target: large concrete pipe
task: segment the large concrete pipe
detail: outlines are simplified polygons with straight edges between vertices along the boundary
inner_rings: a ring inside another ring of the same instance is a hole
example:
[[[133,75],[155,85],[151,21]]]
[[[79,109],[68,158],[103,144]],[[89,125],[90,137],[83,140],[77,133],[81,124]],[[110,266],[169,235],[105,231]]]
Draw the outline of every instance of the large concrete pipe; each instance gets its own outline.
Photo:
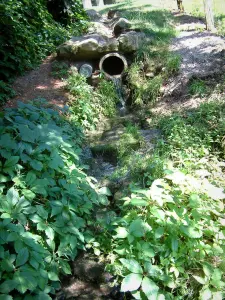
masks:
[[[127,62],[126,58],[122,55],[118,53],[109,53],[102,57],[99,64],[100,70],[102,72],[109,78],[119,78],[127,68]]]

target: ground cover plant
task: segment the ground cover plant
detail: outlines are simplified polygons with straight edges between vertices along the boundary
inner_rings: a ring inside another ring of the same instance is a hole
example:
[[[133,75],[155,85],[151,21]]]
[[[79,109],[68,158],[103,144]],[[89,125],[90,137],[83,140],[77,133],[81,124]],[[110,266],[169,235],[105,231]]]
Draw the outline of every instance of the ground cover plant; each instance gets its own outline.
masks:
[[[39,101],[35,104],[18,103],[18,109],[8,109],[0,119],[0,162],[0,196],[1,200],[0,207],[0,256],[1,260],[0,275],[0,299],[52,299],[48,294],[54,294],[55,288],[59,288],[59,274],[70,274],[71,272],[68,262],[76,257],[78,249],[84,249],[86,224],[95,206],[99,204],[99,198],[91,179],[85,174],[79,158],[83,136],[80,128],[72,125],[65,117],[65,112],[58,112],[45,106],[45,102]]]
[[[155,120],[163,135],[163,140],[159,141],[153,152],[140,155],[135,163],[135,150],[127,151],[124,163],[131,172],[131,180],[129,188],[124,191],[124,196],[117,204],[120,211],[120,215],[112,219],[110,225],[101,225],[105,233],[104,237],[99,237],[101,250],[111,262],[107,267],[112,273],[117,274],[119,282],[121,282],[121,291],[130,291],[135,299],[223,299],[225,284],[224,277],[224,233],[224,202],[225,197],[224,188],[225,183],[224,168],[224,156],[225,110],[224,101],[204,104],[195,110],[173,115]]]
[[[94,129],[96,125],[100,120],[102,116],[109,117],[113,117],[116,113],[116,105],[119,101],[118,96],[115,90],[113,83],[104,79],[101,79],[99,86],[95,89],[87,83],[87,79],[83,76],[78,73],[77,70],[73,70],[71,74],[67,80],[67,89],[70,94],[70,107],[72,114],[72,119],[86,129]]]

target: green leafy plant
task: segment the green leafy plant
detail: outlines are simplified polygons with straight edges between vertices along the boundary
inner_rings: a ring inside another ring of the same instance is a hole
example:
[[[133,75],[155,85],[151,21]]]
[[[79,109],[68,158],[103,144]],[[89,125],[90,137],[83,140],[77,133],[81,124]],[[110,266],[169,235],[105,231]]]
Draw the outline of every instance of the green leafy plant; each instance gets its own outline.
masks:
[[[102,79],[100,83],[98,88],[94,91],[93,87],[88,84],[85,77],[75,71],[67,78],[67,88],[71,95],[70,103],[70,107],[72,112],[73,119],[86,129],[93,129],[100,120],[101,116],[113,116],[116,112],[116,103],[118,102],[118,98],[115,91],[112,83]]]
[[[204,97],[208,92],[208,88],[203,80],[199,79],[195,79],[191,81],[189,88],[189,92],[190,94],[195,96]]]
[[[27,294],[26,299],[52,299],[48,294],[54,294],[55,289],[59,287],[59,274],[70,274],[71,272],[68,261],[74,259],[79,249],[85,249],[86,230],[87,222],[91,215],[94,206],[99,205],[99,197],[91,180],[82,170],[82,166],[79,159],[83,137],[80,128],[72,125],[65,119],[64,114],[68,114],[67,110],[59,113],[45,105],[43,101],[39,101],[35,104],[18,103],[18,109],[8,109],[0,118],[0,199],[0,254],[1,262],[0,297],[10,299],[16,295]],[[103,202],[103,195],[100,202]]]
[[[130,292],[135,299],[182,299],[186,298],[203,299],[222,299],[224,295],[225,284],[224,277],[224,201],[225,197],[224,164],[224,154],[223,145],[225,128],[224,123],[225,114],[224,103],[216,101],[202,105],[196,109],[167,117],[156,118],[155,124],[162,132],[164,138],[159,140],[153,151],[146,154],[129,151],[120,163],[129,173],[130,188],[124,190],[124,195],[116,203],[120,214],[111,218],[110,225],[99,223],[102,234],[101,238],[97,236],[96,240],[100,243],[99,247],[111,262],[107,267],[110,272],[117,275],[117,279],[121,286],[121,291]],[[135,131],[128,129],[129,133]]]
[[[69,67],[68,63],[59,61],[54,61],[52,64],[51,74],[53,77],[61,79],[66,78],[68,77]]]

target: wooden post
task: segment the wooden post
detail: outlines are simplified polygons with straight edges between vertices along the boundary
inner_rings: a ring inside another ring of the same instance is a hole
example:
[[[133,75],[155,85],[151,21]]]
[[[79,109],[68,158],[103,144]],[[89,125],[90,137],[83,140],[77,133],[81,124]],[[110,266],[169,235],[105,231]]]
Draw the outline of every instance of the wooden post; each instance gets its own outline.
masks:
[[[184,9],[182,0],[177,0],[177,5],[180,12],[184,12]]]
[[[213,7],[212,0],[204,0],[205,15],[206,21],[207,30],[209,30],[213,32],[216,32],[215,23],[214,25],[214,20]]]

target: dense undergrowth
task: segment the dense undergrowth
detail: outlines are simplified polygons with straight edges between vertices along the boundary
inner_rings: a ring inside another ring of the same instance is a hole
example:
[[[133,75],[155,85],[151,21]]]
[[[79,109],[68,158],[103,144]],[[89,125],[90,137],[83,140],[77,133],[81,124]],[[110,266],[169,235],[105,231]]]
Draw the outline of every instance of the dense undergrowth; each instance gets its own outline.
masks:
[[[97,88],[95,89],[87,83],[86,78],[82,76],[74,69],[67,79],[67,89],[70,94],[70,109],[72,113],[72,119],[79,124],[85,129],[94,129],[99,122],[101,121],[101,117],[113,117],[116,113],[116,105],[119,101],[118,96],[115,90],[113,83],[104,79],[101,80]]]
[[[0,30],[1,34],[0,39],[0,104],[1,104],[14,93],[9,84],[14,79],[15,75],[19,75],[25,71],[38,65],[43,58],[54,51],[58,45],[65,41],[71,34],[73,35],[78,34],[84,30],[86,26],[86,17],[84,12],[80,3],[75,1],[73,5],[70,6],[70,11],[67,15],[67,25],[65,25],[65,17],[62,21],[59,17],[59,22],[55,21],[47,9],[47,1],[40,0],[36,1],[24,0],[3,0],[0,5]],[[59,9],[58,5],[54,10],[55,14]],[[67,2],[67,8],[71,1]],[[65,12],[65,7],[61,9]]]
[[[68,111],[57,112],[47,107],[45,103],[39,101],[35,103],[27,104],[19,103],[17,109],[8,109],[0,119],[0,131],[1,135],[0,142],[0,196],[1,200],[0,207],[1,216],[0,229],[0,252],[1,264],[0,295],[1,299],[23,299],[17,296],[21,294],[27,295],[24,299],[51,299],[48,294],[53,294],[55,289],[59,287],[59,275],[72,273],[68,262],[75,258],[79,249],[84,249],[85,241],[88,237],[85,233],[88,221],[91,217],[94,207],[104,202],[104,190],[102,195],[98,194],[91,179],[83,171],[84,167],[80,161],[79,157],[83,140],[83,136],[79,127],[73,125],[68,119]]]
[[[122,172],[129,173],[130,183],[129,188],[124,191],[124,196],[116,203],[121,213],[118,217],[112,217],[110,224],[99,223],[104,234],[97,238],[103,255],[107,255],[107,259],[112,262],[107,266],[110,271],[118,276],[118,280],[122,281],[121,290],[125,292],[130,291],[135,299],[223,299],[225,286],[224,277],[224,238],[224,203],[225,195],[224,158],[225,108],[224,101],[205,104],[194,110],[161,118],[155,121],[158,127],[162,132],[163,139],[159,140],[153,152],[146,150],[140,153],[127,147],[125,152],[122,147]],[[137,138],[135,130],[133,130],[134,137]]]

